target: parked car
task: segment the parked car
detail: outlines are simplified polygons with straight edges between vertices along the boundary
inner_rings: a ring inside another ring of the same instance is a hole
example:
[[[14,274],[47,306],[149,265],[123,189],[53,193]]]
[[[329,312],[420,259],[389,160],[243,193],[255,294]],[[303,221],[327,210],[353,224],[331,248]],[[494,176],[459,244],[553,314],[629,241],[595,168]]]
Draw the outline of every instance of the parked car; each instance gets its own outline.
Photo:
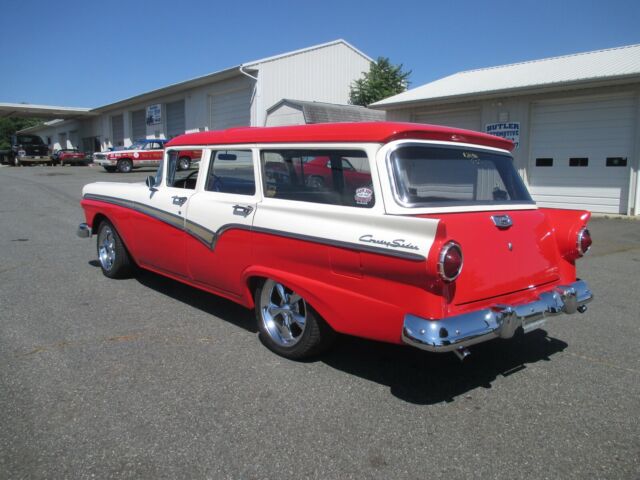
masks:
[[[142,139],[135,142],[130,146],[120,150],[116,149],[104,152],[98,152],[93,154],[93,162],[104,167],[109,172],[115,172],[116,170],[122,173],[130,173],[132,169],[144,167],[157,167],[162,159],[164,152],[164,146],[168,140],[165,139]],[[178,164],[179,170],[185,170],[189,169],[192,162],[200,159],[201,151],[183,151]]]
[[[42,138],[36,135],[26,134],[16,134],[11,136],[11,149],[0,151],[0,163],[18,166],[27,164],[42,163],[52,164],[52,159],[49,153],[49,146],[43,142]]]
[[[64,166],[64,164],[87,164],[91,160],[91,156],[86,153],[81,151],[77,149],[61,149],[55,151],[52,156],[54,163],[59,165]]]
[[[439,352],[453,352],[464,359],[469,346],[496,338],[509,339],[518,331],[530,332],[558,314],[584,313],[593,296],[586,282],[576,278],[576,261],[590,249],[589,212],[538,208],[513,166],[511,141],[476,132],[428,125],[383,122],[238,129],[182,135],[167,143],[164,162],[146,184],[96,183],[84,186],[81,204],[87,221],[78,227],[79,237],[97,236],[97,253],[103,274],[111,278],[128,276],[136,265],[221,296],[255,310],[258,329],[266,346],[287,358],[303,358],[326,349],[337,332]],[[196,170],[178,172],[179,159],[192,148],[202,148],[206,152]],[[307,179],[324,170],[322,185]]]

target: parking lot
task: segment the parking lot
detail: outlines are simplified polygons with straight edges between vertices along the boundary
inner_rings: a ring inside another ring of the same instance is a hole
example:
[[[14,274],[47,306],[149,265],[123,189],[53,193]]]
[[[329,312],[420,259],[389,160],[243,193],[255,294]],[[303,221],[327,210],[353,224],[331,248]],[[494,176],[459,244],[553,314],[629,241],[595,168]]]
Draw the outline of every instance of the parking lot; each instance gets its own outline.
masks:
[[[343,337],[335,349],[312,361],[294,362],[276,356],[259,343],[252,313],[230,302],[145,271],[128,280],[110,280],[102,275],[96,259],[94,240],[76,238],[76,226],[84,219],[79,203],[82,185],[94,181],[142,181],[152,170],[112,175],[97,167],[1,167],[0,180],[0,478],[378,478],[382,479],[453,478],[640,478],[640,220],[596,218],[590,225],[595,244],[591,253],[579,263],[579,275],[590,283],[596,297],[586,314],[554,318],[542,329],[513,342],[496,341],[472,348],[472,356],[461,364],[453,354],[437,355],[408,348]]]

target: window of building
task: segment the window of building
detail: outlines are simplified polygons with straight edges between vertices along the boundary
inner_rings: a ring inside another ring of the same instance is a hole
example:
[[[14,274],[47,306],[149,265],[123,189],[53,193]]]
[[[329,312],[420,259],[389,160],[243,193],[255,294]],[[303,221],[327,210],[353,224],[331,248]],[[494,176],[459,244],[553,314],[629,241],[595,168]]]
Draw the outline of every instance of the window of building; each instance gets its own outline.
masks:
[[[625,157],[607,157],[606,160],[606,166],[609,167],[626,167],[627,165],[627,158]]]
[[[342,150],[286,150],[266,150],[261,153],[261,167],[263,172],[264,192],[266,197],[317,203],[368,208],[373,208],[375,201],[368,158],[364,151]]]
[[[536,158],[536,167],[552,167],[553,165],[553,158]]]
[[[205,186],[205,190],[209,191],[243,195],[254,195],[256,190],[253,158],[251,150],[220,150],[211,152],[211,157],[208,176]]]
[[[580,157],[582,158],[570,158],[569,161],[569,166],[572,167],[587,167],[588,165],[588,158]]]

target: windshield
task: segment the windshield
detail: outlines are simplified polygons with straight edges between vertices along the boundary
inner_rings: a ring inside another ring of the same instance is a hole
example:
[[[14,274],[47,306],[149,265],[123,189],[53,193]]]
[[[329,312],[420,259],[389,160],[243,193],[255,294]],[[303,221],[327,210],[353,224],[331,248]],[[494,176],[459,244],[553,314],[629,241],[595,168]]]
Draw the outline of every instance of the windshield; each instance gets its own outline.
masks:
[[[407,145],[399,148],[390,154],[389,161],[393,176],[394,193],[398,202],[405,207],[430,206],[434,207],[475,204],[487,204],[533,203],[528,191],[513,166],[511,155],[471,148],[443,147],[416,145]]]
[[[44,145],[44,143],[40,137],[35,135],[18,135],[17,138],[17,142],[18,144],[27,145]]]

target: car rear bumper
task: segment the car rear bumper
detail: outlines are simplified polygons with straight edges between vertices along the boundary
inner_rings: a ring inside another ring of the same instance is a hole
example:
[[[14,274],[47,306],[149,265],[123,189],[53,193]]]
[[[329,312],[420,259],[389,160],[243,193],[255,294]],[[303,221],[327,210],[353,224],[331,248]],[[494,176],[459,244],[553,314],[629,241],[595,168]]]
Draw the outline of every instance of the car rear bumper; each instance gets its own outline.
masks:
[[[539,295],[539,299],[530,303],[515,305],[496,305],[492,307],[438,320],[429,320],[410,314],[405,315],[402,333],[402,339],[404,343],[427,351],[438,352],[454,351],[472,345],[496,338],[511,338],[519,327],[528,332],[541,327],[548,317],[586,311],[585,305],[594,298],[586,282],[578,280],[568,285],[558,286]]]

